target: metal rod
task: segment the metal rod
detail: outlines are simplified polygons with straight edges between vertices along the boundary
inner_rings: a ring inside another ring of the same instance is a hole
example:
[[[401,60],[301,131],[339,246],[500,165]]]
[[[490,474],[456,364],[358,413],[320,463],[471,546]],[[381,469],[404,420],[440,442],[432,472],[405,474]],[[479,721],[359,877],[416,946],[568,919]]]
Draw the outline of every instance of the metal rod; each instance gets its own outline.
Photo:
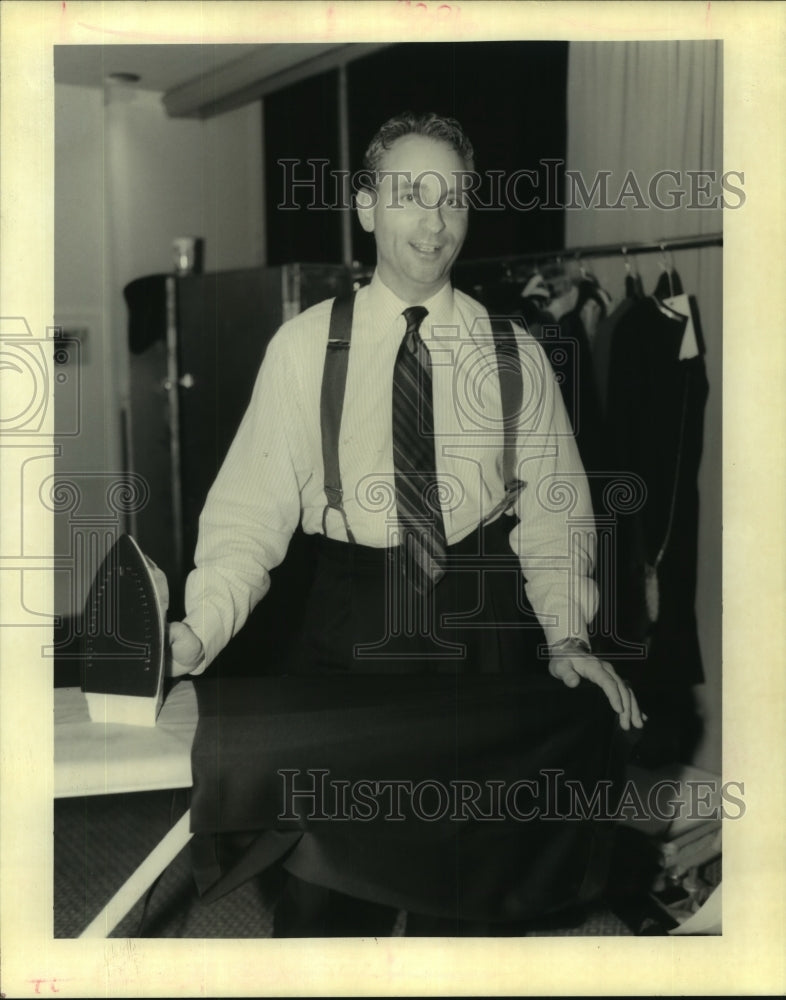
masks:
[[[264,99],[260,99],[260,125],[261,159],[262,168],[259,172],[261,216],[263,221],[264,214],[267,210],[267,178],[265,164],[266,164],[267,148],[265,140],[266,131],[265,116],[266,111]],[[267,266],[268,254],[267,226],[260,220],[256,228],[259,233],[259,264],[263,267]]]
[[[600,245],[592,245],[490,258],[475,258],[460,263],[456,266],[489,265],[497,264],[507,266],[514,266],[521,263],[574,258],[585,259],[619,255],[624,252],[633,256],[642,254],[703,248],[714,246],[723,247],[723,237],[721,232],[712,234],[677,237],[645,242],[630,242]]]
[[[166,278],[166,321],[167,376],[166,383],[169,405],[169,423],[172,513],[173,521],[173,538],[175,565],[177,576],[174,586],[178,586],[183,570],[184,539],[183,534],[181,447],[180,433],[179,374],[176,277],[170,276]]]

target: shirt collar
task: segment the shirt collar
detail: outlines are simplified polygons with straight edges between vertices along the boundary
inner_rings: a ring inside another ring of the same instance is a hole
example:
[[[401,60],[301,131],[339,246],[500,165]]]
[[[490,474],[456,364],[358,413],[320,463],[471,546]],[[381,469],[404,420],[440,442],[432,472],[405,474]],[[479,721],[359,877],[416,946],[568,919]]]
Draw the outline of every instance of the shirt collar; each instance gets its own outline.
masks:
[[[375,270],[370,283],[368,303],[374,329],[381,336],[386,332],[395,331],[402,337],[407,326],[402,313],[410,304],[401,299],[383,283]],[[429,312],[421,327],[421,334],[424,340],[430,340],[435,334],[434,328],[454,324],[454,296],[452,284],[448,281],[433,296],[421,303]]]

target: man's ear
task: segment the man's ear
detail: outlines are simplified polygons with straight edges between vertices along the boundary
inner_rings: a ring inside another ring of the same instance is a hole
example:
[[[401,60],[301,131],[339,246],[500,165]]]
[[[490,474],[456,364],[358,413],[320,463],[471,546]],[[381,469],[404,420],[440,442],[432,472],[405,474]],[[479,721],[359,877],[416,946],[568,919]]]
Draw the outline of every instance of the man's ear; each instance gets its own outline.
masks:
[[[374,192],[362,187],[358,192],[356,198],[356,203],[359,220],[362,227],[366,232],[372,233],[374,230],[374,211],[375,197]]]

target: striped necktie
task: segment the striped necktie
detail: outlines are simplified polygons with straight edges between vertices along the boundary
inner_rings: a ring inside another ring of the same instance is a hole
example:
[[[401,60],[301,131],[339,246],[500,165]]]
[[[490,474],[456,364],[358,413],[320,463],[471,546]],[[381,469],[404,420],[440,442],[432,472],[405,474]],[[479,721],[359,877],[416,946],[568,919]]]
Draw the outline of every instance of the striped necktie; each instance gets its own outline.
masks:
[[[428,311],[423,306],[410,306],[403,313],[407,323],[406,332],[396,359],[393,381],[393,448],[395,488],[405,576],[416,593],[425,593],[444,576],[446,539],[438,495],[435,453],[431,366],[429,353],[419,334],[419,328]]]

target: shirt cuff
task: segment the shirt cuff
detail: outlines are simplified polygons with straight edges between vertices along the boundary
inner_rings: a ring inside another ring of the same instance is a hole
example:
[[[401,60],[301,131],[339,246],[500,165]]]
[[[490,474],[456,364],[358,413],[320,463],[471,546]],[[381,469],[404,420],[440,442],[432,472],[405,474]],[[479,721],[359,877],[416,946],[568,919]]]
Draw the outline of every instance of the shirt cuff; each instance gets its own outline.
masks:
[[[565,655],[570,651],[566,648],[574,641],[584,654],[592,654],[591,645],[586,630],[571,633],[566,635],[564,631],[556,630],[546,630],[546,636],[551,656]]]

